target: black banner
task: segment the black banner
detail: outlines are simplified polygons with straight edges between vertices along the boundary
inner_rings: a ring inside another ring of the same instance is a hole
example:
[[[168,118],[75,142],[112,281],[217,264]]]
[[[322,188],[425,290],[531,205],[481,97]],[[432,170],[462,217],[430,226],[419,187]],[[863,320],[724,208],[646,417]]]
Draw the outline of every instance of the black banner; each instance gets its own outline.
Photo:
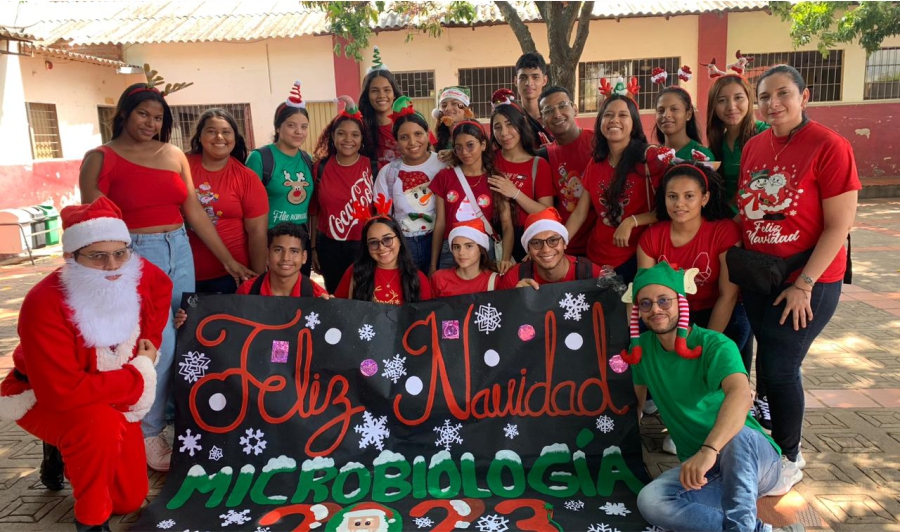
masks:
[[[642,457],[630,371],[617,355],[627,343],[627,324],[618,293],[589,281],[458,297],[399,307],[343,300],[241,296],[189,296],[187,321],[180,332],[174,367],[177,414],[172,468],[161,494],[144,511],[132,530],[317,530],[334,531],[465,530],[492,532],[511,530],[633,532],[647,529],[635,506],[636,495],[647,479]]]

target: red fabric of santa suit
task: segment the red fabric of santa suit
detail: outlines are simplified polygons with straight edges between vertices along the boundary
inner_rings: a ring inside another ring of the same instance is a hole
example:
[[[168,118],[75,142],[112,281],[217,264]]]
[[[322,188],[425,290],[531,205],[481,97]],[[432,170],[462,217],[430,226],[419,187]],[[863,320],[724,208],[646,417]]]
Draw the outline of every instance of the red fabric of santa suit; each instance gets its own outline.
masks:
[[[0,385],[0,419],[15,419],[23,429],[60,449],[75,499],[75,518],[82,523],[92,525],[105,523],[112,513],[125,514],[139,509],[148,492],[145,451],[139,422],[154,402],[156,375],[151,359],[136,355],[138,339],[148,339],[158,348],[169,311],[172,283],[160,269],[142,258],[133,255],[129,261],[139,261],[140,273],[137,289],[140,299],[139,317],[125,340],[112,347],[89,347],[82,333],[85,324],[78,322],[63,281],[63,266],[36,285],[26,296],[20,312],[18,328],[20,343],[14,354],[15,368]],[[92,326],[104,323],[101,316]]]

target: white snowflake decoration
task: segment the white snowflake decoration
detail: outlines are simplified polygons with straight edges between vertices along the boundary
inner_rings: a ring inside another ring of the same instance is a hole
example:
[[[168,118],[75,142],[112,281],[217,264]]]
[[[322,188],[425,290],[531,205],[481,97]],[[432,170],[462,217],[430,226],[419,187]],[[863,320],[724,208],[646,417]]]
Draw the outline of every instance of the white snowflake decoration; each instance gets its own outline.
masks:
[[[314,330],[317,325],[321,323],[319,319],[319,315],[315,312],[310,312],[306,317],[306,327],[312,330]]]
[[[453,443],[463,443],[463,439],[458,435],[462,427],[462,424],[451,425],[450,420],[445,420],[443,425],[437,426],[433,428],[433,431],[438,434],[438,438],[436,441],[436,446],[443,446],[447,452],[449,451]]]
[[[267,442],[264,438],[264,433],[260,430],[255,430],[251,428],[249,428],[245,431],[246,437],[240,437],[239,443],[244,446],[242,451],[249,456],[251,452],[255,455],[259,455],[266,448]]]
[[[590,308],[586,301],[586,298],[584,294],[580,294],[576,297],[573,297],[571,293],[566,293],[564,299],[559,302],[560,307],[566,311],[564,315],[564,320],[571,320],[580,321],[582,317],[582,313]]]
[[[369,324],[365,324],[358,330],[359,336],[361,340],[370,341],[374,338],[375,334],[374,328]]]
[[[596,423],[596,428],[605,434],[614,431],[614,423],[613,419],[606,415],[602,415],[597,418]]]
[[[162,529],[166,530],[172,528],[177,523],[172,519],[167,519],[158,523],[157,526],[160,529]]]
[[[509,423],[504,428],[504,434],[506,438],[513,439],[520,434],[517,429],[517,425]]]
[[[580,511],[585,508],[585,503],[580,500],[569,500],[564,503],[565,509],[576,512]]]
[[[479,518],[476,524],[476,528],[481,532],[505,532],[509,530],[508,523],[509,523],[508,519],[502,517],[496,514],[491,514]]]
[[[241,525],[251,520],[251,517],[248,515],[250,511],[248,508],[240,512],[236,512],[235,510],[230,510],[225,514],[220,514],[219,517],[223,520],[220,526],[229,526],[233,524]]]
[[[181,452],[189,452],[190,456],[194,456],[195,451],[199,451],[203,449],[198,443],[202,436],[200,433],[195,435],[191,433],[191,429],[187,429],[185,435],[179,435],[177,439],[183,442],[183,443],[179,450]]]
[[[224,457],[223,450],[217,447],[218,446],[213,446],[209,452],[209,459],[213,461],[218,461]]]
[[[258,526],[255,532],[270,532],[270,527],[264,527]]]
[[[667,532],[666,530],[660,527],[658,527],[654,525],[655,526],[648,526],[641,532]]]
[[[185,354],[181,355],[185,360],[179,363],[179,374],[183,376],[188,383],[192,383],[197,382],[200,378],[204,377],[209,366],[210,360],[205,354],[196,351],[192,351]]]
[[[400,378],[407,375],[407,372],[405,366],[405,357],[401,357],[398,353],[393,358],[383,359],[383,366],[384,370],[382,376],[396,384]]]
[[[433,521],[427,517],[420,517],[413,519],[415,525],[419,528],[428,528],[434,525]]]
[[[589,526],[587,532],[620,532],[619,529],[613,528],[606,524],[602,523],[600,523]]]
[[[632,512],[629,510],[627,510],[624,503],[612,503],[608,502],[598,508],[604,511],[608,515],[625,516]]]
[[[387,420],[387,416],[382,416],[377,419],[367,411],[363,411],[364,420],[362,425],[356,425],[354,428],[355,432],[361,434],[359,448],[362,449],[366,448],[370,445],[374,445],[377,450],[383,450],[384,446],[384,440],[390,436],[390,431],[386,426]]]
[[[501,327],[501,319],[502,313],[490,304],[485,305],[480,305],[478,310],[474,313],[476,317],[475,322],[480,332],[490,333]]]

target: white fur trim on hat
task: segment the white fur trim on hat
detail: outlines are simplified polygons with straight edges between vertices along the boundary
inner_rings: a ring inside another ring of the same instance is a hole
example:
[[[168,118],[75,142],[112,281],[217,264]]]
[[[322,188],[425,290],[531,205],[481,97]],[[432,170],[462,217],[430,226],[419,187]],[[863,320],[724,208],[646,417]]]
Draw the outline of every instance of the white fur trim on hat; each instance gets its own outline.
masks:
[[[16,395],[0,397],[0,421],[16,421],[20,419],[33,407],[36,402],[36,397],[33,389],[28,389]]]
[[[526,228],[521,238],[521,242],[524,249],[528,250],[528,242],[537,234],[546,231],[552,231],[558,233],[563,239],[567,246],[569,242],[569,235],[564,225],[556,221],[546,219],[542,219],[533,223]]]
[[[153,362],[148,358],[144,356],[138,356],[129,363],[141,374],[143,381],[143,389],[139,398],[135,404],[130,407],[128,412],[124,412],[125,418],[130,422],[137,422],[142,420],[144,416],[148,413],[154,402],[156,394],[157,375]]]
[[[451,230],[448,240],[452,247],[453,240],[457,237],[462,237],[470,239],[486,250],[489,250],[489,238],[487,234],[471,227],[465,226],[458,226]]]
[[[121,241],[128,245],[132,242],[127,226],[122,219],[110,217],[92,219],[70,226],[64,231],[62,239],[64,252],[71,253],[98,242],[112,242]]]
[[[439,104],[448,99],[455,99],[463,103],[467,108],[470,104],[470,97],[460,90],[456,88],[448,88],[441,93],[437,103]]]

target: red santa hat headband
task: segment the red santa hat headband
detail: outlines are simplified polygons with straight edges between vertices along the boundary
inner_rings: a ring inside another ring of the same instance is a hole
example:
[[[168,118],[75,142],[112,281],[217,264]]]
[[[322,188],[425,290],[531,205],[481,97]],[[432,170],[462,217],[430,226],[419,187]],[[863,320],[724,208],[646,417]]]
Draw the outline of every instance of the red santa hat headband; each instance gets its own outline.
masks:
[[[131,238],[127,227],[122,218],[121,210],[110,200],[106,196],[101,196],[92,203],[85,205],[76,205],[65,207],[60,214],[62,219],[64,232],[62,238],[64,253],[71,253],[97,242],[123,242],[127,245],[131,244]]]
[[[726,75],[736,75],[742,77],[746,77],[745,74],[746,68],[748,64],[753,62],[755,58],[751,56],[744,56],[739,49],[735,53],[736,61],[726,65],[726,71],[720,70],[716,64],[716,59],[712,58],[708,64],[700,63],[703,66],[707,67],[709,78],[714,79]],[[727,72],[727,70],[731,70],[731,72]]]
[[[486,250],[489,250],[489,238],[485,230],[483,222],[480,219],[477,218],[456,223],[449,234],[448,240],[452,246],[454,238],[459,237],[468,238]]]
[[[285,102],[285,105],[296,108],[306,108],[306,102],[303,100],[301,90],[302,85],[300,81],[296,80],[292,87],[289,95]]]
[[[528,243],[533,237],[539,233],[547,231],[552,231],[558,233],[563,239],[567,246],[569,242],[569,234],[562,222],[561,216],[555,208],[551,207],[539,212],[530,214],[526,219],[524,232],[520,240],[524,249],[528,249]]]

